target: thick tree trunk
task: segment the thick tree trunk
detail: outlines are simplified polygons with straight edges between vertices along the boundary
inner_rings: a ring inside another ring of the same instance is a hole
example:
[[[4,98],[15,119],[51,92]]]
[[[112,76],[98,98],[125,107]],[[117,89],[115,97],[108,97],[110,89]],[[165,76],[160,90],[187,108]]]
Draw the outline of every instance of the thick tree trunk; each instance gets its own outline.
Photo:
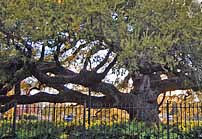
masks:
[[[151,122],[157,122],[159,121],[158,112],[158,105],[154,104],[150,104],[145,102],[143,105],[143,107],[137,108],[133,108],[128,110],[128,111],[130,118],[131,121],[135,119],[138,121]]]
[[[133,95],[131,104],[134,105],[136,102],[135,107],[130,108],[127,110],[130,116],[130,120],[131,120],[135,119],[139,121],[152,122],[159,122],[159,115],[158,117],[159,112],[158,108],[159,106],[157,102],[157,99],[159,92],[153,88],[152,89],[151,83],[151,79],[152,77],[148,75],[145,75],[141,77],[138,83],[133,84],[134,86]]]
[[[159,122],[159,118],[158,116],[159,112],[158,107],[159,107],[157,102],[157,98],[156,96],[155,101],[148,101],[144,94],[140,94],[136,96],[137,95],[131,94],[123,94],[125,95],[121,97],[121,107],[118,108],[128,111],[130,121],[134,120],[134,119],[138,121],[151,122]]]

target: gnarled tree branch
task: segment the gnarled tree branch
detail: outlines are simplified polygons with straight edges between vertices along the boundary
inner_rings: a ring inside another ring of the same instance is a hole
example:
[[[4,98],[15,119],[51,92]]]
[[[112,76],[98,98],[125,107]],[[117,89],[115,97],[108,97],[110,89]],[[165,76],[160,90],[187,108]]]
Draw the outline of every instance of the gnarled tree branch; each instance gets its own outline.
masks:
[[[108,58],[109,60],[109,57],[112,51],[112,49],[109,49],[108,53],[107,54],[103,60],[103,61],[100,62],[100,64],[98,64],[95,68],[96,71],[100,69],[100,68],[104,66],[105,63],[106,65]]]

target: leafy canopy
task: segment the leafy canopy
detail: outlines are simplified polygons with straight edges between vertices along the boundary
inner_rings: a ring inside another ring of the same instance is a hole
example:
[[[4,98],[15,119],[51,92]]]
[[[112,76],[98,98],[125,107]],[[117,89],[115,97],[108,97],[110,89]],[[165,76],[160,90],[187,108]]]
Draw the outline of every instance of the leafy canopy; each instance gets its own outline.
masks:
[[[43,45],[45,48],[45,61],[52,61],[57,49],[60,44],[63,53],[59,53],[60,59],[64,64],[75,59],[77,52],[72,50],[77,49],[76,44],[81,40],[85,41],[83,48],[87,47],[90,52],[88,56],[94,54],[100,50],[105,49],[113,49],[113,52],[119,55],[119,61],[118,65],[132,71],[138,71],[140,67],[146,64],[152,64],[156,63],[167,66],[172,70],[184,70],[183,68],[200,73],[201,69],[201,43],[202,23],[200,22],[202,17],[199,4],[190,0],[185,2],[181,0],[172,1],[170,0],[159,1],[155,0],[110,0],[82,0],[78,1],[70,0],[13,0],[9,1],[1,1],[0,20],[1,27],[0,36],[0,57],[14,56],[23,54],[16,50],[16,45],[28,52],[27,46],[31,46],[32,60],[38,60],[41,54]],[[94,47],[88,47],[93,42]],[[9,31],[9,35],[4,33]],[[183,72],[187,73],[188,71]]]

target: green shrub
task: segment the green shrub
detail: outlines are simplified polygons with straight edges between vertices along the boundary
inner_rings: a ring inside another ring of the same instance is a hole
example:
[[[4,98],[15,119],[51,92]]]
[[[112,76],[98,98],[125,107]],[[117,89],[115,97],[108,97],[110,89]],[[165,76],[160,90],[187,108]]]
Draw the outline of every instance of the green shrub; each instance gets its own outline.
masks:
[[[78,126],[73,124],[68,125],[64,122],[59,123],[55,123],[48,121],[43,120],[39,121],[35,120],[18,120],[16,124],[16,139],[72,139],[80,139],[84,135],[86,135],[86,139],[94,138],[97,139],[127,139],[129,138],[134,139],[138,138],[149,139],[163,138],[167,138],[167,126],[162,124],[158,126],[154,125],[149,125],[143,122],[137,122],[135,121],[127,123],[118,123],[111,125],[99,125],[91,126],[84,131],[82,126]],[[179,130],[178,127],[170,126],[169,131],[170,137],[174,139],[180,138],[187,139],[200,139],[202,135],[202,127],[197,127],[187,132]],[[12,135],[12,121],[8,121],[2,120],[4,121],[0,121],[1,126],[0,127],[0,138],[7,136]]]
[[[202,139],[202,127],[196,127],[194,128],[188,132],[183,135],[188,139]]]
[[[46,121],[28,120],[30,121],[24,120],[18,120],[16,124],[16,130],[15,135],[16,133],[16,139],[52,139],[59,139],[59,138],[63,132],[63,128],[55,125],[53,122]],[[2,121],[0,128],[0,139],[4,137],[6,137],[12,134],[12,122],[10,121]]]
[[[162,138],[167,136],[167,132],[166,127],[167,126],[161,125],[158,127],[155,125],[149,126],[146,124],[142,122],[138,122],[132,121],[134,122],[119,124],[115,124],[111,126],[101,125],[91,127],[88,129],[87,129],[85,133],[87,137],[87,138],[106,139],[104,138],[115,139],[126,139],[131,138],[133,139],[138,138],[151,139]],[[81,128],[74,128],[77,130],[72,130],[70,133],[70,137],[73,138],[81,138],[83,134],[83,129]],[[173,138],[177,137],[177,135],[174,131],[174,128],[170,129],[171,133],[172,131],[172,136]]]
[[[39,118],[37,116],[33,115],[24,115],[24,119],[29,120],[37,120]]]

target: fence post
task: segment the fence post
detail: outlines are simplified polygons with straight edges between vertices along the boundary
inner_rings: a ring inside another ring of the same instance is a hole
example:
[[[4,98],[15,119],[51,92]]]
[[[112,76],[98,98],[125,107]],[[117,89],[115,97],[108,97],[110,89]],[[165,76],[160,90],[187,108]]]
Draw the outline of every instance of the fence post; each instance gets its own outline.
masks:
[[[13,122],[12,133],[13,137],[16,137],[16,118],[17,114],[16,116],[17,112],[17,102],[14,102],[14,107],[13,118]]]
[[[169,124],[169,102],[168,100],[166,104],[166,108],[167,120],[167,139],[170,139],[170,131],[169,127],[170,129]]]
[[[90,122],[91,118],[90,115],[91,117],[90,113],[91,109],[91,90],[89,88],[89,96],[88,109],[88,125],[90,125],[90,123],[91,121]]]
[[[56,118],[55,120],[56,114],[56,103],[54,103],[53,106],[52,118],[53,122],[56,122]]]
[[[82,139],[86,139],[86,100],[84,103],[83,116],[83,134],[81,135],[83,135]]]

